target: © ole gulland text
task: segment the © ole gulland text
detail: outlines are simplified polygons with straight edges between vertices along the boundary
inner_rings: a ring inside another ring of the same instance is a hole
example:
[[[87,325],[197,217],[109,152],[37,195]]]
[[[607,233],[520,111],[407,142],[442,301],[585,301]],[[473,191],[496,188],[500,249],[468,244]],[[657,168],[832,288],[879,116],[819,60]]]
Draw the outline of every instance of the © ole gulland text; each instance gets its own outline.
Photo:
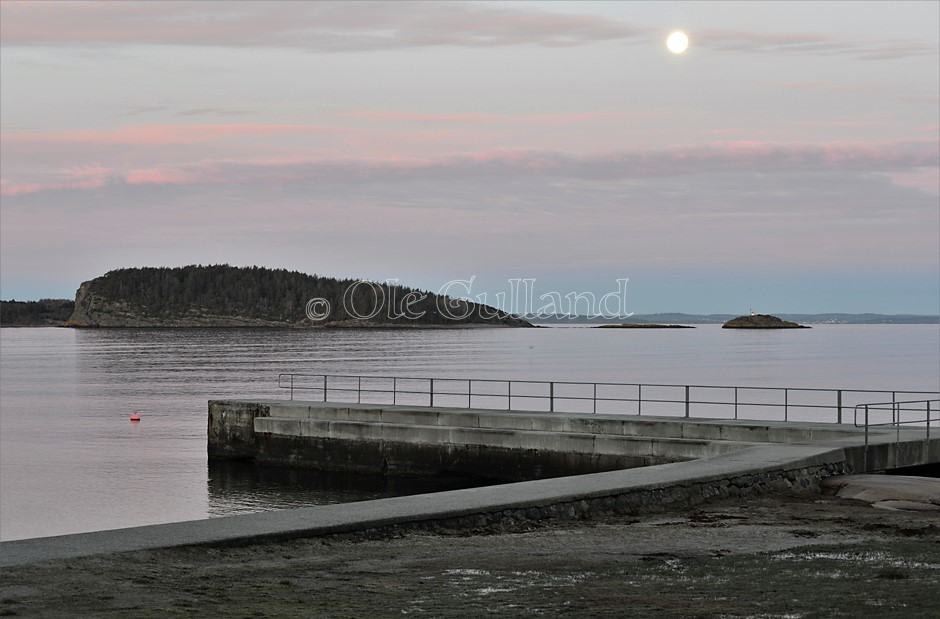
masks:
[[[436,308],[446,319],[458,321],[467,319],[476,312],[483,319],[497,318],[503,311],[525,319],[563,318],[610,319],[624,319],[633,315],[627,308],[626,290],[628,278],[615,279],[616,288],[599,296],[590,291],[570,292],[548,291],[536,296],[536,278],[513,278],[507,280],[508,290],[496,292],[491,303],[487,291],[474,294],[473,287],[476,275],[464,280],[450,280],[440,287],[436,297]],[[382,314],[389,320],[419,320],[427,311],[418,311],[413,308],[430,295],[426,292],[410,291],[399,296],[398,278],[385,279],[384,285],[372,281],[360,280],[349,285],[344,291],[341,303],[347,316],[357,320],[374,320]],[[306,303],[305,314],[311,321],[323,321],[329,317],[333,308],[328,298],[316,297]]]

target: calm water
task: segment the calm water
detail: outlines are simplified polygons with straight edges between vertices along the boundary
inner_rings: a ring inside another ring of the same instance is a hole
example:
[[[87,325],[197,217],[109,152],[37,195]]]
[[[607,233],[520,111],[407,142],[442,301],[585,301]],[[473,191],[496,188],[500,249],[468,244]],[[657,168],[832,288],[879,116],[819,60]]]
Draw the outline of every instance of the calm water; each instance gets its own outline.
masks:
[[[678,383],[901,390],[937,390],[940,386],[940,327],[933,325],[823,325],[810,330],[765,332],[729,331],[710,324],[695,329],[642,331],[571,328],[409,331],[354,330],[304,331],[234,329],[214,330],[120,330],[0,329],[0,539],[5,540],[203,518],[242,512],[429,491],[427,483],[364,479],[230,465],[209,466],[206,457],[206,400],[217,398],[286,398],[277,387],[278,372],[663,383]],[[136,425],[127,421],[132,411],[140,409],[143,421]]]

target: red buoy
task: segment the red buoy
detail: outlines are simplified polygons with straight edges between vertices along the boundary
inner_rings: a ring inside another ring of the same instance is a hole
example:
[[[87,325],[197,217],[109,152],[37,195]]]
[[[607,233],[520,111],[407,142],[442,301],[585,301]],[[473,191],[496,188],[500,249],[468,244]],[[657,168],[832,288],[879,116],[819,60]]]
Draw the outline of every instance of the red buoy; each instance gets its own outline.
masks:
[[[141,418],[139,414],[136,411],[130,415],[130,421],[135,422],[139,422]]]

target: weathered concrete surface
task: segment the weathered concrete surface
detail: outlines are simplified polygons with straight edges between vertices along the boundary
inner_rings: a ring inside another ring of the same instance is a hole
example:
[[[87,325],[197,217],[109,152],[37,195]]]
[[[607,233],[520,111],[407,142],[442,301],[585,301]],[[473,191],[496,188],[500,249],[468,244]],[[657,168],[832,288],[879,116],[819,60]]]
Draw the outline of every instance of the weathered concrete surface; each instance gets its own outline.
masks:
[[[923,477],[894,475],[874,475],[864,474],[835,476],[822,480],[821,489],[824,494],[836,495],[841,498],[864,501],[881,508],[940,512],[940,479]]]
[[[758,443],[691,439],[656,438],[580,432],[560,432],[479,427],[456,427],[399,423],[263,417],[253,420],[257,449],[254,461],[261,463],[292,464],[320,469],[389,474],[423,474],[460,473],[516,481],[568,474],[595,472],[688,460],[731,452]]]
[[[700,460],[633,469],[483,487],[421,495],[234,516],[229,517],[15,541],[0,543],[0,566],[98,554],[199,544],[242,544],[397,527],[426,527],[467,528],[507,520],[558,518],[581,518],[600,513],[630,513],[676,505],[694,505],[715,497],[755,495],[768,492],[817,492],[819,479],[841,472],[844,455],[840,449],[805,446],[765,445]]]
[[[847,469],[852,472],[877,471],[940,461],[940,430],[927,442],[924,429],[871,429],[866,449],[863,430],[848,425],[760,421],[691,419],[598,414],[563,414],[539,412],[481,410],[289,401],[213,401],[209,403],[209,457],[249,457],[259,463],[310,467],[323,470],[403,475],[412,474],[468,473],[509,482],[692,460],[728,453],[759,444],[810,444],[844,448]]]
[[[253,459],[256,449],[254,427],[254,419],[268,416],[271,412],[268,404],[249,402],[230,402],[227,406],[214,408],[210,402],[208,420],[209,426],[208,457],[216,457],[238,459]]]

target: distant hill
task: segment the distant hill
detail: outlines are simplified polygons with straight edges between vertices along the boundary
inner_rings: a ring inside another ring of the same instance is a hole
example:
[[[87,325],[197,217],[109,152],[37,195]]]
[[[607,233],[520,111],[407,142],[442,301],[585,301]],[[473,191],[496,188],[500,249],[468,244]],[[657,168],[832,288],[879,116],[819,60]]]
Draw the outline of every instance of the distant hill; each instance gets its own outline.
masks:
[[[74,310],[65,325],[75,327],[230,327],[234,326],[305,327],[532,326],[527,322],[490,307],[455,300],[405,287],[331,278],[291,271],[254,267],[242,268],[225,265],[194,265],[177,268],[134,268],[115,270],[81,285],[76,294]]]
[[[679,313],[658,313],[654,314],[635,314],[626,319],[622,318],[609,318],[578,316],[571,318],[565,316],[531,319],[534,324],[618,324],[627,320],[631,323],[642,324],[722,324],[734,318],[735,314],[714,314],[702,315]],[[784,320],[806,324],[940,324],[940,315],[919,315],[905,314],[889,315],[869,313],[856,314],[840,313],[803,314],[774,314]]]
[[[829,313],[827,314],[780,314],[779,317],[788,320],[801,323],[808,323],[823,324],[827,323],[836,324],[940,324],[940,316],[903,314],[889,315],[867,313],[859,314]]]
[[[67,299],[42,299],[38,301],[27,301],[23,302],[14,300],[6,301],[0,301],[0,326],[61,326],[70,316],[74,309],[74,301]]]

